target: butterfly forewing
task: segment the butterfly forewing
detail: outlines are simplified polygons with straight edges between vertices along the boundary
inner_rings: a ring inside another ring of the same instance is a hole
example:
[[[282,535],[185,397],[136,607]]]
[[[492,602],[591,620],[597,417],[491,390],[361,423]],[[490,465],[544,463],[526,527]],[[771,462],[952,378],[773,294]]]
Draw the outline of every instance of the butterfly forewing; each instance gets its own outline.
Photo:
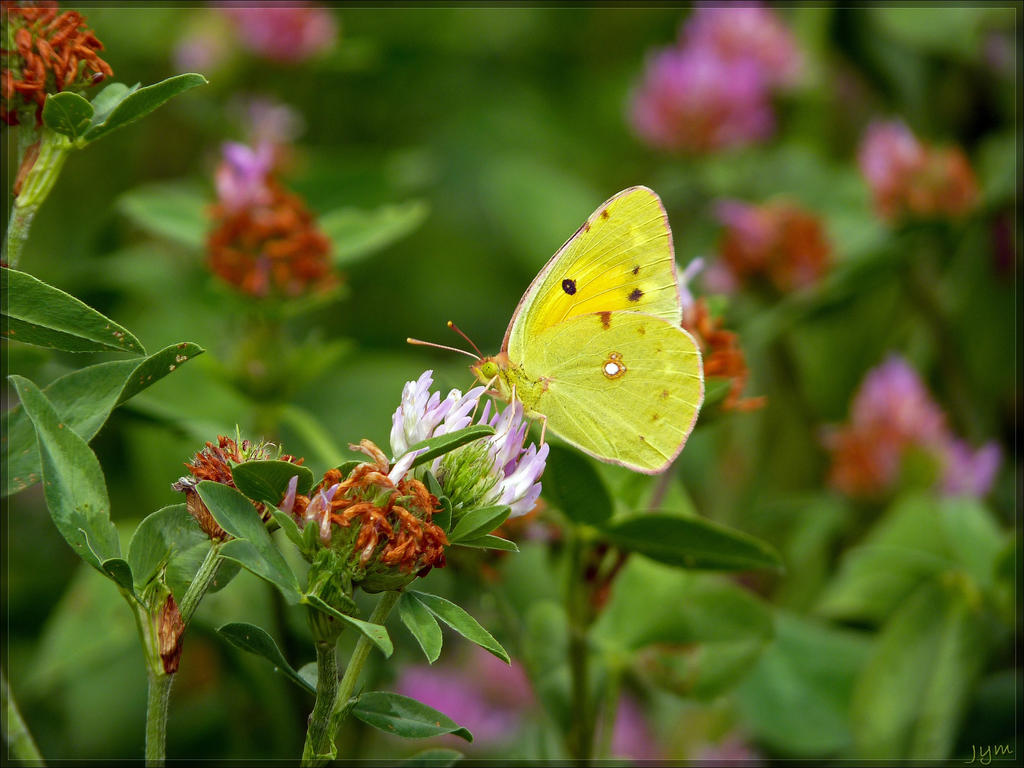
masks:
[[[703,398],[703,378],[700,352],[692,338],[680,326],[661,318],[637,312],[619,311],[574,316],[548,329],[531,340],[521,366],[530,377],[544,378],[547,388],[535,408],[548,417],[548,429],[595,457],[647,473],[662,472],[681,450],[692,429]]]
[[[525,350],[539,334],[574,317],[595,312],[625,310],[642,312],[679,324],[681,317],[671,233],[665,211],[658,196],[647,187],[633,187],[617,194],[597,209],[577,232],[551,259],[525,293],[507,331],[503,346],[513,360],[521,359]]]

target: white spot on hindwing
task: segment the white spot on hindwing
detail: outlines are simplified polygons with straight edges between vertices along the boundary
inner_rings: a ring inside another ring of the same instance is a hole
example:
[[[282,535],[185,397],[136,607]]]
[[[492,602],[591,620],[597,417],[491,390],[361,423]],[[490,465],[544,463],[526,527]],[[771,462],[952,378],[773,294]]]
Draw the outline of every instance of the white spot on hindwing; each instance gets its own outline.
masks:
[[[627,369],[622,360],[622,355],[617,352],[610,352],[607,359],[602,365],[602,371],[606,378],[613,379],[619,378],[625,374]]]

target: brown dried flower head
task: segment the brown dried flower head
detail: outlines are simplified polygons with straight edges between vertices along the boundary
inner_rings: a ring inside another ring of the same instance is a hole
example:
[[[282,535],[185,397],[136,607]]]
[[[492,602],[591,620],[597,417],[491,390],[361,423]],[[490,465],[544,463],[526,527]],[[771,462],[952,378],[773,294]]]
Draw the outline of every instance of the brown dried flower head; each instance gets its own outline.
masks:
[[[741,397],[750,373],[742,350],[738,344],[737,333],[722,329],[723,321],[712,316],[704,299],[700,297],[684,308],[682,326],[692,334],[701,349],[705,376],[711,378],[722,378],[731,380],[729,390],[722,404],[722,410],[749,411],[764,407],[765,397]]]
[[[74,11],[59,12],[56,3],[5,3],[1,5],[4,25],[0,87],[2,98],[0,117],[10,125],[16,125],[26,119],[26,113],[33,112],[35,125],[41,124],[42,109],[47,95],[67,90],[78,91],[96,84],[113,75],[112,69],[97,53],[105,48],[85,22],[85,17]]]
[[[195,518],[204,532],[212,539],[222,540],[228,537],[227,533],[219,526],[195,490],[195,486],[200,482],[206,480],[235,487],[232,475],[232,466],[243,462],[275,459],[301,465],[304,459],[285,454],[278,456],[274,450],[274,444],[263,441],[252,443],[246,439],[239,441],[220,435],[217,444],[207,441],[205,447],[195,454],[192,460],[184,463],[191,475],[182,477],[171,486],[174,490],[186,493],[186,502],[189,513]],[[264,520],[269,519],[270,512],[263,503],[252,502]]]
[[[353,582],[370,592],[399,588],[416,576],[425,576],[432,568],[445,566],[446,533],[431,520],[439,508],[437,498],[417,479],[406,475],[407,467],[392,466],[383,452],[368,439],[349,448],[366,453],[371,459],[354,467],[345,478],[338,469],[329,470],[309,497],[299,495],[287,497],[280,507],[292,514],[301,525],[315,524],[319,527],[321,543],[337,550],[347,550]]]

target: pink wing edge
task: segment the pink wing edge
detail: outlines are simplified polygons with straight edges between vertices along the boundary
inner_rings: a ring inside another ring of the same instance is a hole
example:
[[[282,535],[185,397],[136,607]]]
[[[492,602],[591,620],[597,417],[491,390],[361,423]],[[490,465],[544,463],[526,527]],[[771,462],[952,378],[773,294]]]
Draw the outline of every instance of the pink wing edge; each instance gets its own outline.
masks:
[[[554,263],[567,247],[571,243],[577,238],[587,225],[593,221],[612,202],[625,195],[642,190],[649,192],[658,204],[668,232],[669,249],[673,262],[672,277],[678,295],[678,275],[675,266],[675,257],[673,236],[666,209],[659,195],[650,188],[644,185],[635,185],[620,191],[598,206],[595,210],[576,231],[573,235],[568,238],[549,260],[530,284],[520,299],[514,311],[506,330],[501,347],[501,353],[507,354],[509,339],[526,299],[532,292],[546,277],[553,267]],[[702,387],[701,402],[703,402],[703,378]],[[658,471],[663,471],[664,467]]]

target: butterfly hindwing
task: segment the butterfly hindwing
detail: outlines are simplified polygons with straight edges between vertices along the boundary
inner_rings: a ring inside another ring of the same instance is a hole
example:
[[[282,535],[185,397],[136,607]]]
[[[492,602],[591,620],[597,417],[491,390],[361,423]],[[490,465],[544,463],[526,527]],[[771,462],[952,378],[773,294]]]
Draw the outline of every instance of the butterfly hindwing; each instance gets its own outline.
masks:
[[[703,378],[700,352],[692,338],[676,324],[647,314],[627,311],[609,311],[571,317],[531,339],[521,366],[532,377],[543,377],[547,388],[535,407],[548,418],[548,427],[561,437],[595,457],[647,473],[663,471],[678,454],[691,431],[703,398]]]
[[[645,187],[633,187],[619,193],[601,205],[550,260],[525,293],[508,328],[503,346],[512,359],[521,359],[525,349],[539,334],[575,316],[604,311],[631,310],[659,317],[678,325],[681,318],[671,232],[666,213],[657,194]]]

